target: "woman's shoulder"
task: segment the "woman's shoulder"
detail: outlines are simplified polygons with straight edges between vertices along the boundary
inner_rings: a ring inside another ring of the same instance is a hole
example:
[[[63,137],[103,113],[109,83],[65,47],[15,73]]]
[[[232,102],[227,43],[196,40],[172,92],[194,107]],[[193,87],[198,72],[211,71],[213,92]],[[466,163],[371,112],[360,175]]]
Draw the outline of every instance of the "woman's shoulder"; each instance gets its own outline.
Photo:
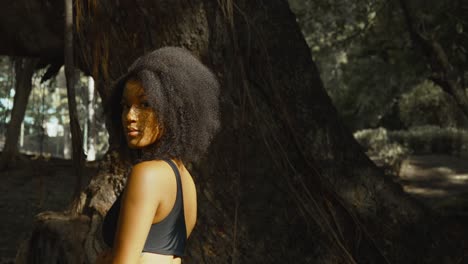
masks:
[[[143,161],[133,165],[132,170],[136,170],[144,172],[150,170],[172,170],[169,164],[164,160],[150,160],[146,161]]]
[[[147,174],[153,175],[155,172],[165,174],[163,175],[169,174],[173,174],[173,169],[166,160],[149,160],[147,161],[143,161],[133,165],[131,173],[135,174],[135,173],[148,175]],[[176,164],[174,161],[171,163]]]
[[[138,163],[133,166],[128,178],[127,185],[128,188],[137,189],[145,189],[149,188],[154,191],[156,187],[159,190],[164,190],[168,188],[170,189],[174,185],[176,181],[173,170],[169,164],[163,160],[152,160],[150,161],[145,161]]]

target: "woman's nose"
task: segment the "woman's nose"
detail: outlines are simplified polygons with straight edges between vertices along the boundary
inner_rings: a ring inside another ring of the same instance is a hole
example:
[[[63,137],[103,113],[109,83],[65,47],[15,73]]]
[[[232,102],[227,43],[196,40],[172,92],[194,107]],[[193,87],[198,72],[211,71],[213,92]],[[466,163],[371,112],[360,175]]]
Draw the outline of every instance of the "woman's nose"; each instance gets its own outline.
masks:
[[[128,110],[126,116],[127,121],[130,122],[135,122],[137,121],[137,117],[136,110],[134,106],[131,106]]]

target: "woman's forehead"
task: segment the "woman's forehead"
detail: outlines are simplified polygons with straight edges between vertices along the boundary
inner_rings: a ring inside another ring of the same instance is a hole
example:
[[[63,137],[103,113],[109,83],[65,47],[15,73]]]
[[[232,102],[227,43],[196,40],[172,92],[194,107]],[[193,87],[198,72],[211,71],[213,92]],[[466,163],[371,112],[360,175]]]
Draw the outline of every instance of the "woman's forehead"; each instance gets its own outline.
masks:
[[[145,92],[142,86],[140,81],[134,80],[130,80],[125,83],[124,91],[123,92],[123,96],[127,96],[131,95],[136,96],[144,96],[145,94]]]

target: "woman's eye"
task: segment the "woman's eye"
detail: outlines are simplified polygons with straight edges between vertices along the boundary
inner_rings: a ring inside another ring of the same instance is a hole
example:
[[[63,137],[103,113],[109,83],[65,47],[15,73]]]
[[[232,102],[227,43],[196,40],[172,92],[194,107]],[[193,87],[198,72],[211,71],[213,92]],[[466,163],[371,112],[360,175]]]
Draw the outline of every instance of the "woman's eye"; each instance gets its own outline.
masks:
[[[141,106],[145,108],[150,106],[148,102],[143,102],[142,101]]]

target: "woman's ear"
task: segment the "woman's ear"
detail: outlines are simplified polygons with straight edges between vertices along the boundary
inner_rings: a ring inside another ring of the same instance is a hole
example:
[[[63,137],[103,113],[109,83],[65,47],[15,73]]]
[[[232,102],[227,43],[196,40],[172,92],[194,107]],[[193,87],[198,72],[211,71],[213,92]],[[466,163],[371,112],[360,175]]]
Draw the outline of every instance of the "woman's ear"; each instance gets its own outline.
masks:
[[[156,127],[158,135],[158,139],[159,138],[163,135],[164,131],[164,129],[162,125],[158,123],[157,127]]]

